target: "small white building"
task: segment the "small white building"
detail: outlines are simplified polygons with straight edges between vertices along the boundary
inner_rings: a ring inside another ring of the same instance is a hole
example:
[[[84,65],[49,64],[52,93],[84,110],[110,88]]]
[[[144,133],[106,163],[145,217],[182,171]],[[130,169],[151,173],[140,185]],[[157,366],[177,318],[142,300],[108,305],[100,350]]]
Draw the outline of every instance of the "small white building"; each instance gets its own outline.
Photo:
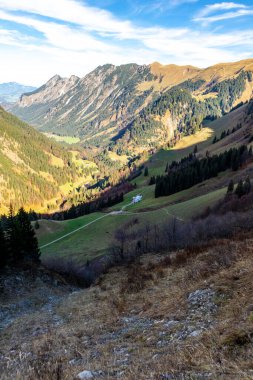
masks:
[[[137,195],[134,197],[133,196],[132,202],[133,204],[136,203],[140,202],[142,199],[142,195],[139,194]]]

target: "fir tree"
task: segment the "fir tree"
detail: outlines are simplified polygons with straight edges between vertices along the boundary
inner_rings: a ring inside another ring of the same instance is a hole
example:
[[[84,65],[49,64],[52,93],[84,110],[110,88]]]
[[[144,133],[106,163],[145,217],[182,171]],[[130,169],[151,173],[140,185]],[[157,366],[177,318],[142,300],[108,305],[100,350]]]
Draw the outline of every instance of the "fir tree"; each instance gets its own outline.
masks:
[[[156,183],[155,175],[154,177],[153,175],[150,179],[149,185],[152,185]]]
[[[246,194],[250,193],[251,189],[251,182],[249,177],[247,177],[243,185],[244,193],[245,194]]]
[[[17,221],[20,233],[20,235],[22,238],[20,244],[20,252],[22,259],[26,261],[39,262],[39,258],[40,254],[38,246],[38,242],[33,228],[30,221],[28,213],[26,213],[24,209],[22,208],[21,207],[17,215]]]
[[[40,227],[38,220],[36,220],[34,226],[34,227],[37,231]]]
[[[148,167],[145,167],[144,174],[144,175],[146,178],[149,174]]]
[[[234,183],[232,179],[231,179],[228,185],[227,192],[229,194],[233,193],[234,189]]]
[[[20,233],[16,219],[14,215],[14,213],[12,205],[10,205],[9,211],[6,223],[6,230],[5,228],[7,246],[9,257],[10,263],[15,265],[21,259],[20,256]]]
[[[4,231],[3,231],[1,223],[0,224],[0,268],[2,268],[7,264],[8,260],[8,255],[7,246],[5,238]]]
[[[243,182],[241,179],[238,183],[237,187],[235,191],[235,193],[239,198],[243,196],[244,194],[244,189]]]

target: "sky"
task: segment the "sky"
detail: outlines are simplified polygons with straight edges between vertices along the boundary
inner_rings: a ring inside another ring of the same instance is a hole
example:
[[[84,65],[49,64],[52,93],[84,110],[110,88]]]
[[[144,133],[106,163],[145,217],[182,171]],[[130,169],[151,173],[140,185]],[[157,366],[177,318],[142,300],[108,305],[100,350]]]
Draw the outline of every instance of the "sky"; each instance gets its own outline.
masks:
[[[216,63],[235,61],[242,59],[253,58],[253,0],[227,1],[193,0],[53,0],[0,0],[0,83],[14,81],[29,85],[40,86],[55,74],[67,77],[73,74],[82,77],[100,65],[111,63],[117,65],[134,62],[140,64],[149,64],[156,61],[165,64],[191,65],[201,67],[207,67]]]

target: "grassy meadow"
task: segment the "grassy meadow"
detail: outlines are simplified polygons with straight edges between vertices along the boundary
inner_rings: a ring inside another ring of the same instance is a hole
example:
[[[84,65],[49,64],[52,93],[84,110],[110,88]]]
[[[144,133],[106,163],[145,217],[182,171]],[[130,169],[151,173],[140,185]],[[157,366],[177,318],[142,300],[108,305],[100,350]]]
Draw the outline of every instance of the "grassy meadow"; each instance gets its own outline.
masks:
[[[40,221],[40,228],[37,232],[40,247],[73,232],[74,233],[52,244],[42,248],[42,260],[51,257],[55,257],[72,259],[81,263],[107,253],[114,240],[115,231],[133,218],[138,218],[138,228],[148,223],[162,223],[171,218],[175,217],[182,221],[189,219],[201,213],[209,206],[213,205],[224,196],[231,173],[222,173],[216,178],[211,179],[186,190],[177,193],[170,196],[155,198],[154,193],[155,185],[149,186],[150,176],[163,174],[167,163],[171,163],[174,160],[179,160],[193,151],[196,144],[199,154],[204,155],[207,149],[213,149],[212,142],[215,134],[218,138],[224,130],[231,129],[237,124],[243,114],[241,108],[224,117],[222,123],[220,119],[212,122],[194,135],[184,137],[173,149],[162,149],[152,156],[147,163],[149,170],[149,177],[142,175],[132,181],[136,184],[136,189],[126,194],[122,203],[115,205],[104,212],[98,212],[71,220],[65,221]],[[140,193],[143,197],[142,201],[136,204],[131,204],[132,197]],[[123,213],[110,213],[123,210]],[[81,227],[84,228],[74,232]]]

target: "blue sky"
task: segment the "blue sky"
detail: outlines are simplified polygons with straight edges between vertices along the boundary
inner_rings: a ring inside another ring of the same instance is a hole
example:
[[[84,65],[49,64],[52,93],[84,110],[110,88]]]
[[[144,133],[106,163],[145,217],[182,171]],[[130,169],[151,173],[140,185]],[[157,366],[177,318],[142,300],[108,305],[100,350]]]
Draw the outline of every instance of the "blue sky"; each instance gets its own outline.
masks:
[[[201,67],[206,67],[219,62],[234,61],[253,57],[253,0],[227,1],[187,0],[85,0],[0,0],[0,82],[15,81],[38,86],[57,73],[63,76],[77,75],[83,76],[97,66],[107,63],[120,64],[132,62],[147,64],[158,61],[164,64],[174,63],[181,65],[189,64]]]

